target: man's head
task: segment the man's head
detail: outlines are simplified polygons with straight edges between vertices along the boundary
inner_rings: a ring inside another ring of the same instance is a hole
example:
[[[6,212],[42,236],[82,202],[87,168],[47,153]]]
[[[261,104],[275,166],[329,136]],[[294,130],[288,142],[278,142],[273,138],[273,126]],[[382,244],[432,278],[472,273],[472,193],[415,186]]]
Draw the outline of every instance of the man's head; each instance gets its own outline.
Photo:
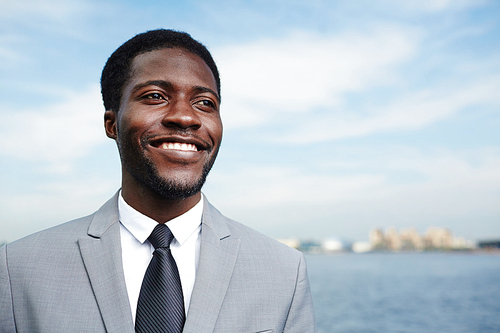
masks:
[[[105,126],[107,135],[116,140],[122,163],[122,188],[124,192],[130,191],[154,194],[167,199],[184,199],[199,193],[209,171],[214,163],[222,138],[222,124],[219,113],[220,97],[220,85],[217,69],[210,55],[206,49],[187,34],[166,30],[156,30],[136,36],[121,46],[109,59],[103,71],[101,83],[105,108]]]

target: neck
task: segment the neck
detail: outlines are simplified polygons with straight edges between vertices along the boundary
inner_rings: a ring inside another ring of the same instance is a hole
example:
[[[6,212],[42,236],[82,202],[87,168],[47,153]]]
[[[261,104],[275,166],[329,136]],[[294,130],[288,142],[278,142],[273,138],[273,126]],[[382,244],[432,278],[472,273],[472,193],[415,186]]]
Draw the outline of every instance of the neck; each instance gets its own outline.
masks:
[[[195,206],[201,200],[201,191],[189,197],[181,199],[169,199],[149,189],[139,186],[135,186],[124,179],[122,181],[122,196],[127,203],[136,210],[160,223],[165,223],[185,213]]]

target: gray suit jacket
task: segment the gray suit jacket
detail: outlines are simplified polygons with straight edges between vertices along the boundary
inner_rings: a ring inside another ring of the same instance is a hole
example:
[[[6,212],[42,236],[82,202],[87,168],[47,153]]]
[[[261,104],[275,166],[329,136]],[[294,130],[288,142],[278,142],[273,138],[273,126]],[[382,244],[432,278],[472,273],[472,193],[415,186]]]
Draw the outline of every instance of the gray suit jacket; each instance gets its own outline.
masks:
[[[134,333],[134,327],[123,273],[117,203],[116,195],[93,214],[32,235],[0,248],[0,333],[21,332],[99,332]],[[203,213],[199,265],[184,330],[190,333],[217,332],[316,332],[316,327],[305,263],[301,253],[225,217],[206,201]]]

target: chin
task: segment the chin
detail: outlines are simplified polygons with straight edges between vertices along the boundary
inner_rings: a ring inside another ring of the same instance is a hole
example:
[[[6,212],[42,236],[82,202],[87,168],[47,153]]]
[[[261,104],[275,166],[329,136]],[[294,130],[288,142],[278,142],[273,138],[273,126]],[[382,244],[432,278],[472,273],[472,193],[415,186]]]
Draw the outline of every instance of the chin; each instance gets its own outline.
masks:
[[[202,187],[204,183],[204,179],[200,179],[197,183],[182,183],[169,181],[165,181],[157,182],[154,187],[153,190],[164,198],[172,200],[177,199],[185,199],[190,197],[200,192]]]
[[[211,167],[205,166],[202,171],[198,173],[198,177],[193,177],[192,173],[187,174],[182,172],[178,175],[160,175],[154,168],[150,168],[147,183],[152,190],[164,198],[172,200],[186,199],[200,192],[205,182],[207,176]]]

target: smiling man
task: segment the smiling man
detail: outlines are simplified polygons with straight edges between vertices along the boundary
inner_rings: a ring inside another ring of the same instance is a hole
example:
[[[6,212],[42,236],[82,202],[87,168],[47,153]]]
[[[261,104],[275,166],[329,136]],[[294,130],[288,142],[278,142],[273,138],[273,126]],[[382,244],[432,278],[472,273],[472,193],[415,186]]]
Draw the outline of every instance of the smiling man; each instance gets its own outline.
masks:
[[[94,214],[21,239],[0,249],[0,332],[193,332],[316,332],[316,327],[304,258],[300,253],[221,215],[200,192],[217,155],[222,139],[222,123],[220,115],[220,82],[217,68],[208,50],[185,33],[161,29],[138,35],[125,43],[112,54],[103,70],[101,82],[105,112],[104,123],[107,136],[115,140],[120,154],[122,169],[122,188]]]

